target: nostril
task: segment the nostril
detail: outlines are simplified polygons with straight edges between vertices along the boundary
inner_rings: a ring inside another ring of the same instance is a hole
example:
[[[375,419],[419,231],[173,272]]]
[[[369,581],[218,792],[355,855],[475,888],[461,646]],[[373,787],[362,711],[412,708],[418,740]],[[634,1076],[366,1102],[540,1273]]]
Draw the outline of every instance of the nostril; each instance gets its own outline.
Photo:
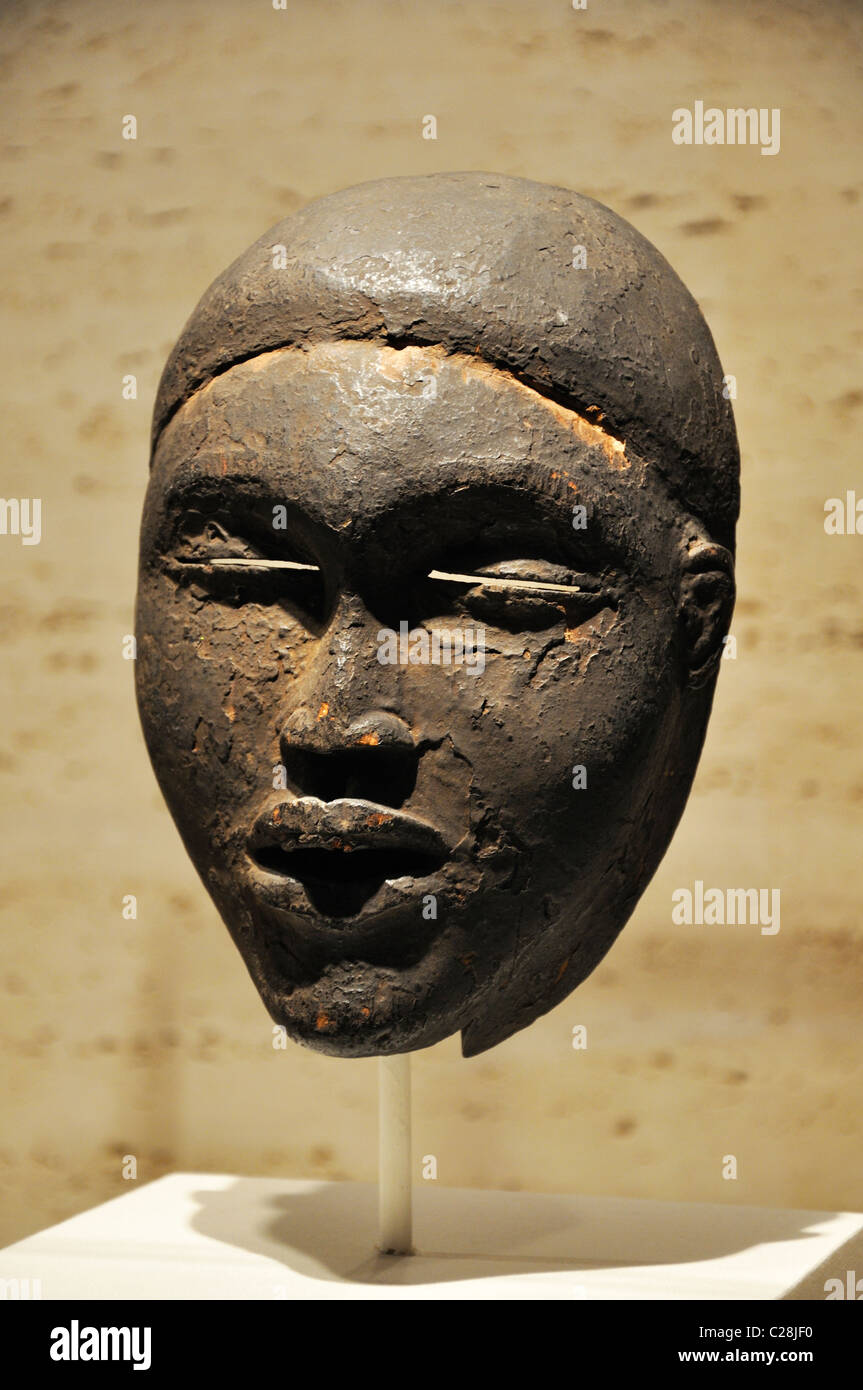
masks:
[[[315,753],[303,748],[287,748],[282,754],[290,789],[298,796],[317,796],[323,801],[337,801],[342,796],[355,796],[363,801],[373,801],[385,806],[402,806],[417,785],[417,753],[407,753],[402,750],[371,745],[359,748],[331,749],[324,753]]]
[[[415,788],[418,758],[415,752],[372,745],[343,749],[331,749],[323,753],[290,746],[283,751],[284,764],[290,789],[297,795],[313,796],[325,801],[349,797],[366,800],[395,808],[401,807]]]
[[[412,733],[404,720],[387,712],[373,711],[354,718],[347,726],[322,705],[318,717],[306,708],[294,712],[284,725],[281,742],[283,761],[291,789],[298,795],[309,795],[328,801],[346,797],[363,799],[399,808],[415,788],[419,753]]]

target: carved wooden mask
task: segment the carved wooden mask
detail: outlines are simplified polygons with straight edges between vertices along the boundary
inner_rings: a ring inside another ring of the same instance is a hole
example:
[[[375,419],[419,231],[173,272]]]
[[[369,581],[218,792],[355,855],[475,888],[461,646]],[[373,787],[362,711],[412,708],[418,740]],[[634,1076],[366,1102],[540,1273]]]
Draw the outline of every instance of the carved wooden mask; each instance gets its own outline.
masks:
[[[566,190],[494,175],[464,173],[379,180],[318,200],[274,227],[218,278],[195,309],[167,363],[158,394],[140,553],[137,686],[141,718],[155,772],[184,842],[271,1015],[294,1039],[332,1055],[363,1056],[419,1049],[460,1030],[465,1056],[494,1046],[561,1001],[592,971],[618,935],[665,852],[687,797],[700,751],[734,594],[733,555],[739,468],[735,429],[713,340],[694,300],[656,249],[606,207]]]

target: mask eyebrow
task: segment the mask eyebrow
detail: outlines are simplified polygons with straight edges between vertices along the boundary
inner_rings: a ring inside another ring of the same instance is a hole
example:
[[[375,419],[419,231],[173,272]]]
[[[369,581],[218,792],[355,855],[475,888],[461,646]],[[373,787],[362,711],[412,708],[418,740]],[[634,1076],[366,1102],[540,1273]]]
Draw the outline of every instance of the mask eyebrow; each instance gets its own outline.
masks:
[[[204,508],[216,502],[220,509],[230,510],[234,506],[244,509],[255,506],[265,509],[282,504],[284,500],[277,490],[258,477],[251,476],[247,466],[248,460],[236,461],[236,468],[219,472],[191,468],[186,460],[164,481],[162,501],[165,508],[171,510]]]
[[[162,492],[155,515],[154,538],[159,549],[167,550],[192,544],[200,554],[175,555],[175,559],[211,564],[270,564],[315,569],[321,526],[305,508],[275,487],[262,488],[258,479],[231,480],[231,486],[226,489],[222,478],[189,474],[171,479]],[[217,545],[218,536],[207,536],[207,528],[212,524],[224,532],[221,546]]]

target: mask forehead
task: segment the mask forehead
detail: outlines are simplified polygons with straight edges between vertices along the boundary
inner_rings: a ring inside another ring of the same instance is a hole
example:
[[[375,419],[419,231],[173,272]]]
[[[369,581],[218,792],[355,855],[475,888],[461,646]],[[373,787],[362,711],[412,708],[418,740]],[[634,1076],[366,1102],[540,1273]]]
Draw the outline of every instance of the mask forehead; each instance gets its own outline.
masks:
[[[398,526],[411,528],[411,514],[416,514],[415,539],[445,517],[458,533],[480,533],[492,513],[501,517],[509,510],[551,537],[562,532],[572,541],[613,543],[645,564],[664,562],[676,512],[661,478],[608,431],[486,363],[436,349],[341,342],[304,351],[281,349],[236,366],[190,398],[161,438],[154,464],[153,487],[175,506],[188,494],[235,496],[246,505],[256,497],[262,517],[280,503],[298,507],[316,526],[357,543],[366,534],[379,536],[394,512]]]
[[[456,173],[389,179],[363,184],[312,202],[265,233],[217,279],[198,303],[166,365],[154,409],[153,440],[191,394],[234,364],[281,346],[303,347],[346,339],[436,345],[495,365],[609,428],[664,473],[671,492],[725,545],[731,545],[737,513],[739,457],[732,413],[713,339],[697,304],[660,252],[614,211],[570,190],[490,173]]]

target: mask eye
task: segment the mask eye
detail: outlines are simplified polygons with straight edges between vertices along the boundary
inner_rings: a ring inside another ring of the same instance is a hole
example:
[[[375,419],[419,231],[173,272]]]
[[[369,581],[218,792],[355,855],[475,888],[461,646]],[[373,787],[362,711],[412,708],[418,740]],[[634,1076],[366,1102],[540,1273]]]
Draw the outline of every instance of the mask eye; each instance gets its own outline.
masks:
[[[167,563],[168,572],[178,585],[194,588],[216,602],[234,607],[252,604],[263,606],[280,605],[312,631],[325,621],[325,588],[322,569],[308,557],[271,557],[245,538],[232,533],[218,521],[210,518],[201,526],[187,529]]]
[[[480,567],[469,573],[433,569],[428,576],[429,581],[441,585],[454,602],[459,602],[477,619],[490,625],[518,631],[541,630],[562,622],[569,627],[578,625],[594,613],[611,602],[611,590],[599,578],[544,561],[514,559]]]

